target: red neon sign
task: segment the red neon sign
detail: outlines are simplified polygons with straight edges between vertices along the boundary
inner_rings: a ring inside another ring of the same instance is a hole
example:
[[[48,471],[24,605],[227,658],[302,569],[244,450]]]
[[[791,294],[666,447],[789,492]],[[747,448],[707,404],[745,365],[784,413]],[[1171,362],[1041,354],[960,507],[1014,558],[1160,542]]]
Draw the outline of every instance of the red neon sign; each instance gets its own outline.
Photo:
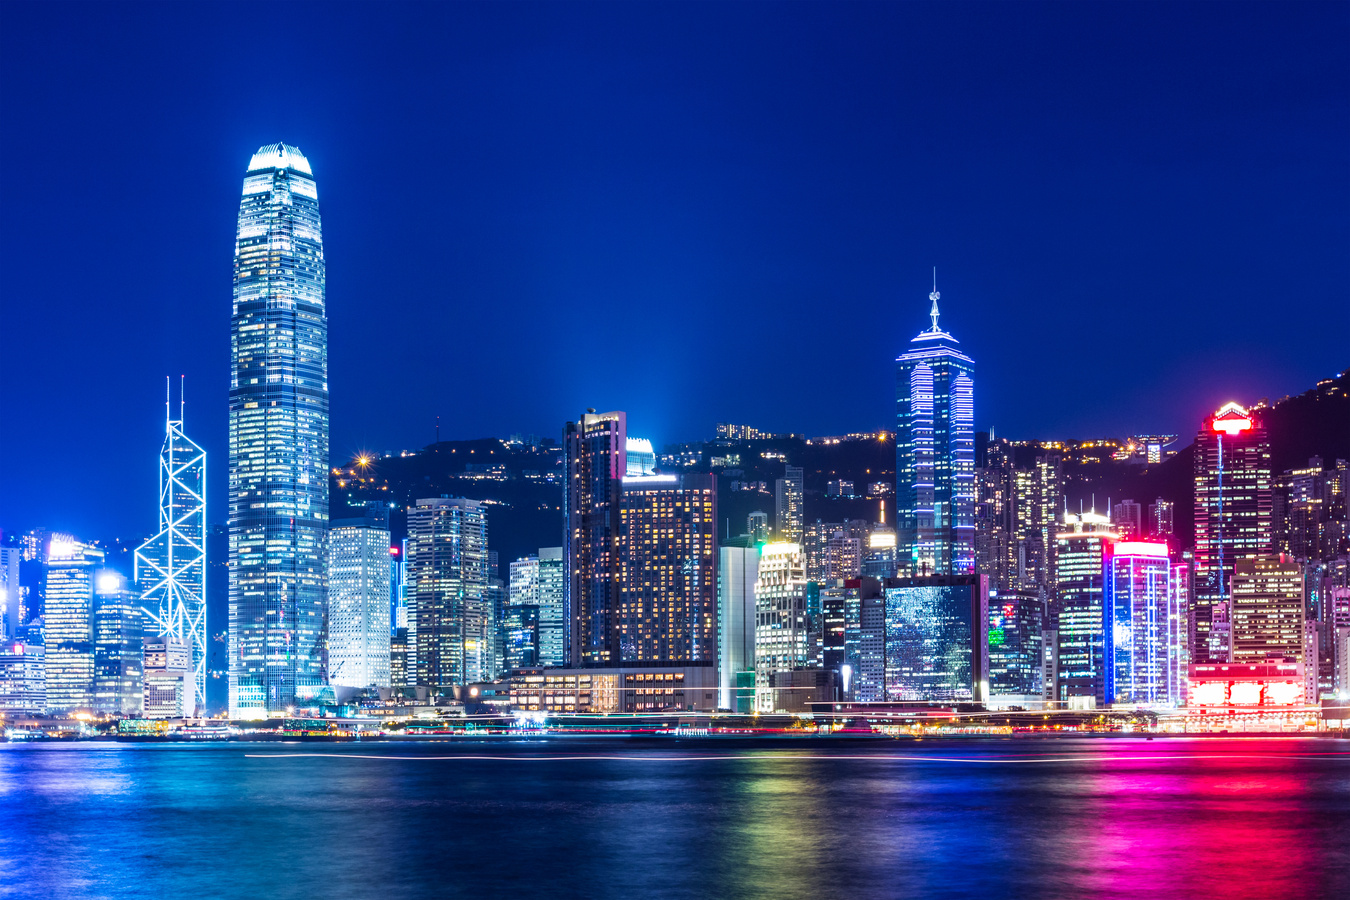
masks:
[[[1246,410],[1235,403],[1228,403],[1213,418],[1211,424],[1212,430],[1217,433],[1225,433],[1231,436],[1252,429],[1254,423]]]

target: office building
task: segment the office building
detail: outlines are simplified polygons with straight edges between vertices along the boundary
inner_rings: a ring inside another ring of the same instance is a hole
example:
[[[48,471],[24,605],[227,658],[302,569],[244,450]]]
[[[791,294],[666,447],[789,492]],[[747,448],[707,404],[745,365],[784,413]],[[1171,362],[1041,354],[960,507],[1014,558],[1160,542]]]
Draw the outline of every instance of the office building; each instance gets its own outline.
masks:
[[[358,688],[390,686],[390,599],[391,563],[388,509],[382,504],[369,504],[363,517],[338,519],[331,522],[328,550],[328,682],[335,686]]]
[[[838,581],[861,577],[865,550],[868,546],[871,529],[865,520],[850,520],[842,523],[825,523],[818,521],[806,526],[804,538],[808,580],[821,585]]]
[[[977,467],[975,483],[975,551],[977,571],[990,575],[992,588],[998,592],[1017,588],[1017,542],[1015,538],[1015,510],[1016,482],[1013,447],[1007,440],[993,438],[992,433],[988,440],[981,441],[977,447]]]
[[[775,537],[777,541],[801,542],[803,538],[804,506],[804,468],[785,464],[785,476],[777,480],[775,486],[776,533]]]
[[[623,658],[619,640],[618,618],[620,521],[618,516],[623,480],[626,474],[626,415],[618,411],[596,414],[593,409],[564,427],[564,543],[565,573],[564,616],[569,628],[567,654],[573,666],[616,666]]]
[[[450,695],[455,687],[489,679],[485,664],[490,643],[484,630],[488,620],[483,607],[488,581],[488,531],[487,508],[481,501],[444,497],[418,500],[416,505],[408,508],[409,626],[409,675],[418,691],[431,698]]]
[[[1043,643],[1047,611],[1046,601],[1040,592],[1024,590],[994,591],[989,602],[989,691],[991,699],[1006,698],[1009,703],[1019,700],[1026,702],[1039,701],[1043,695],[1044,649]]]
[[[622,664],[657,663],[688,665],[701,662],[715,666],[717,658],[717,598],[716,487],[715,475],[631,475],[622,480],[619,514],[620,527],[617,630]]]
[[[134,556],[134,580],[140,587],[139,606],[148,612],[146,627],[156,634],[170,635],[191,648],[192,674],[189,684],[193,708],[205,707],[206,668],[208,633],[206,598],[206,453],[184,433],[184,405],[180,381],[179,417],[174,420],[166,382],[166,411],[165,434],[159,456],[158,531],[138,547]],[[140,655],[143,634],[135,635],[136,653]],[[135,692],[140,693],[139,676]]]
[[[1194,453],[1195,550],[1194,555],[1195,608],[1194,663],[1227,662],[1212,654],[1220,651],[1217,641],[1211,641],[1210,630],[1216,623],[1221,627],[1231,612],[1229,585],[1237,559],[1269,552],[1273,546],[1272,511],[1273,503],[1269,436],[1260,418],[1235,403],[1228,403],[1205,422],[1196,439]]]
[[[759,551],[755,546],[721,546],[719,550],[718,585],[719,626],[720,632],[718,662],[719,684],[719,708],[745,713],[753,712],[754,693],[756,618],[755,586],[758,579]]]
[[[1168,541],[1175,533],[1174,520],[1174,503],[1160,497],[1148,506],[1148,513],[1147,534],[1154,540]]]
[[[787,672],[810,665],[815,656],[808,619],[806,591],[805,560],[801,545],[793,542],[777,542],[761,546],[755,590],[756,617],[755,638],[755,708],[756,712],[771,713],[781,708],[773,688],[773,677],[776,673]]]
[[[990,663],[989,656],[989,594],[987,575],[939,575],[889,580],[885,585],[885,675],[886,699],[949,702],[985,702],[989,696]]]
[[[1264,554],[1236,560],[1231,585],[1232,663],[1257,664],[1269,662],[1305,663],[1305,632],[1306,600],[1305,569],[1297,560],[1283,554]]]
[[[755,543],[769,542],[771,535],[767,512],[762,511],[752,511],[747,518],[747,533]]]
[[[100,569],[95,572],[93,710],[101,715],[140,716],[142,710],[143,644],[145,621],[139,605],[139,593],[121,574],[109,569]]]
[[[1056,700],[1069,705],[1101,707],[1109,703],[1108,690],[1107,660],[1111,658],[1108,644],[1114,637],[1114,625],[1110,626],[1105,603],[1105,578],[1114,544],[1120,537],[1111,527],[1108,517],[1091,511],[1079,515],[1065,514],[1062,529],[1056,536],[1055,564],[1056,587],[1051,609],[1051,623],[1057,633],[1058,645],[1057,661],[1059,677]]]
[[[244,179],[235,246],[229,405],[229,701],[231,717],[258,718],[313,700],[323,684],[326,546],[329,509],[329,413],[324,259],[316,185],[309,162],[296,147],[277,143],[260,148],[251,160]]]
[[[1016,576],[1008,580],[1023,590],[1045,590],[1048,596],[1054,592],[1058,523],[1064,498],[1063,458],[1061,453],[1051,451],[1036,453],[1029,447],[1024,450],[1019,447],[1018,451],[1034,453],[1027,467],[1017,467],[1014,474],[1014,530]]]
[[[7,717],[42,714],[47,709],[44,646],[40,643],[30,643],[23,640],[13,639],[0,643],[0,716]]]
[[[975,572],[974,517],[974,439],[973,360],[960,351],[956,339],[938,327],[938,291],[930,294],[932,326],[911,341],[910,348],[896,359],[897,435],[896,493],[900,567],[905,575],[969,575]]]
[[[567,664],[568,658],[566,653],[568,626],[564,615],[566,575],[564,569],[564,552],[562,547],[544,547],[538,551],[539,569],[538,603],[539,607],[539,665],[546,667],[559,667]]]
[[[1188,695],[1188,674],[1192,656],[1194,618],[1193,613],[1193,586],[1191,554],[1183,554],[1182,562],[1172,562],[1169,580],[1167,674],[1168,705],[1179,706],[1184,704]]]
[[[52,712],[63,713],[92,709],[94,681],[94,583],[96,570],[102,567],[105,557],[104,550],[65,536],[54,536],[48,546],[45,609],[45,668],[48,709]]]
[[[1169,682],[1170,654],[1177,643],[1170,630],[1180,624],[1170,606],[1173,595],[1171,584],[1172,567],[1166,543],[1121,540],[1115,543],[1109,561],[1106,602],[1112,627],[1110,637],[1105,643],[1104,674],[1109,678],[1104,693],[1109,702],[1155,706],[1175,705],[1178,698]]]
[[[1113,525],[1123,541],[1145,537],[1143,513],[1143,506],[1135,501],[1127,499],[1112,506],[1111,517]]]
[[[191,648],[174,634],[147,637],[144,641],[144,673],[143,714],[146,718],[157,719],[188,717],[194,714],[192,706],[192,687]]]
[[[1320,562],[1344,552],[1343,544],[1346,527],[1346,509],[1344,487],[1347,462],[1339,459],[1335,468],[1324,468],[1322,459],[1313,457],[1304,468],[1287,470],[1273,482],[1273,504],[1274,550],[1304,561]]]
[[[20,580],[20,565],[22,550],[17,547],[0,547],[0,614],[3,618],[3,623],[0,627],[0,638],[15,640],[19,626],[28,624],[22,620],[21,609],[23,602],[23,591]]]
[[[627,665],[620,667],[548,668],[526,669],[512,672],[509,678],[511,706],[516,709],[534,712],[595,714],[618,713],[636,714],[687,711],[711,712],[716,708],[718,693],[715,667],[709,666],[656,666]]]

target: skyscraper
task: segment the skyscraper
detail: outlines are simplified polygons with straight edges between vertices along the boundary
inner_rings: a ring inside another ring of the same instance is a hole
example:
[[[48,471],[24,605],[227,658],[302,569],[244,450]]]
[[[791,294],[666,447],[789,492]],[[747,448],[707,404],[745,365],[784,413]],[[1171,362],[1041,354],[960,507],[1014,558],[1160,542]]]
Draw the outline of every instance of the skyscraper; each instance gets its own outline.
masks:
[[[1112,530],[1108,516],[1087,512],[1077,516],[1065,513],[1063,529],[1056,537],[1056,588],[1051,610],[1052,625],[1057,632],[1059,677],[1056,700],[1068,702],[1076,698],[1090,698],[1097,707],[1113,701],[1108,696],[1107,662],[1111,657],[1107,642],[1114,638],[1113,626],[1109,627],[1109,608],[1105,603],[1105,575],[1118,534]]]
[[[958,350],[956,339],[939,328],[938,291],[932,291],[931,328],[919,334],[896,360],[897,451],[896,488],[900,570],[907,575],[969,575],[975,572],[974,521],[974,465],[973,360]]]
[[[46,690],[48,709],[54,712],[67,712],[92,708],[94,673],[94,574],[106,558],[103,550],[65,536],[53,536],[48,550],[46,599],[45,604]]]
[[[619,512],[622,480],[626,473],[626,415],[618,411],[597,414],[591,409],[576,422],[567,422],[564,431],[565,470],[564,493],[565,617],[569,627],[569,654],[572,666],[616,666],[622,659],[618,630]]]
[[[803,535],[804,507],[804,468],[786,464],[784,477],[776,481],[775,490],[776,522],[776,539],[780,541],[801,542]]]
[[[805,559],[800,544],[787,542],[765,544],[761,549],[755,589],[756,620],[755,637],[755,709],[759,712],[773,712],[782,707],[774,687],[774,676],[808,666],[814,659],[816,649],[812,646],[806,603]]]
[[[568,664],[568,660],[565,652],[567,625],[564,614],[565,577],[562,546],[540,548],[538,555],[539,578],[538,587],[538,604],[539,666],[558,667]]]
[[[207,641],[206,600],[206,453],[184,433],[184,406],[180,387],[180,417],[174,421],[166,383],[166,431],[159,457],[159,530],[139,547],[134,556],[134,579],[141,589],[140,604],[149,618],[146,626],[159,636],[170,635],[190,650],[192,666],[186,703],[189,715],[205,708]]]
[[[409,651],[416,663],[409,665],[409,679],[432,698],[449,694],[452,687],[485,679],[490,643],[484,629],[490,619],[483,609],[488,582],[488,524],[486,507],[480,501],[457,498],[420,499],[408,511]]]
[[[322,685],[328,486],[329,417],[325,270],[316,184],[307,158],[296,148],[282,143],[262,147],[251,159],[244,178],[235,249],[231,346],[232,368],[229,405],[229,698],[232,717],[261,717],[313,697]]]
[[[365,517],[334,520],[330,531],[328,553],[328,679],[331,684],[357,688],[390,686],[390,581],[391,559],[387,507],[368,505]]]
[[[756,626],[755,584],[758,578],[759,552],[756,547],[724,546],[720,548],[719,571],[719,707],[745,713],[752,712]]]
[[[1269,436],[1261,420],[1236,403],[1228,403],[1205,422],[1196,438],[1194,462],[1195,544],[1195,628],[1194,663],[1228,662],[1211,656],[1210,632],[1213,621],[1230,621],[1232,611],[1229,584],[1237,559],[1270,551],[1274,540],[1272,517],[1273,501]]]
[[[21,621],[20,611],[22,596],[19,571],[21,552],[19,547],[0,547],[0,614],[4,619],[3,629],[0,634],[12,640],[16,638],[18,627],[27,623]]]
[[[1170,630],[1179,623],[1173,618],[1169,606],[1173,593],[1170,583],[1172,568],[1166,543],[1123,540],[1115,544],[1110,557],[1105,585],[1112,632],[1105,648],[1111,657],[1104,663],[1104,672],[1110,680],[1105,692],[1108,702],[1165,705],[1176,701],[1169,682],[1169,656],[1174,643]]]
[[[93,618],[94,652],[93,708],[99,713],[130,716],[139,716],[142,710],[144,617],[138,606],[137,593],[122,575],[110,569],[100,569],[95,574],[95,602]]]
[[[885,585],[885,676],[887,700],[914,700],[983,702],[989,699],[989,578],[984,575],[942,575],[895,579]]]
[[[622,662],[674,664],[717,663],[717,606],[716,477],[711,475],[671,475],[653,474],[624,477],[620,509],[618,628]]]

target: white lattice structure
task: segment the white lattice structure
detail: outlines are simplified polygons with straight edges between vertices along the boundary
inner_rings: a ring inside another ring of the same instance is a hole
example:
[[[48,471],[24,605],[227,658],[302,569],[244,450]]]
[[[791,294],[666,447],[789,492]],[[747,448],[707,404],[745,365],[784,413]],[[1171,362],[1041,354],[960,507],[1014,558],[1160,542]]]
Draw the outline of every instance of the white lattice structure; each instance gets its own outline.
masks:
[[[205,590],[206,556],[206,485],[205,452],[183,432],[182,402],[179,420],[171,420],[166,396],[166,436],[160,456],[159,532],[139,546],[135,556],[135,579],[140,586],[142,607],[160,636],[170,636],[191,648],[192,691],[183,693],[183,716],[198,714],[204,707],[207,641]]]

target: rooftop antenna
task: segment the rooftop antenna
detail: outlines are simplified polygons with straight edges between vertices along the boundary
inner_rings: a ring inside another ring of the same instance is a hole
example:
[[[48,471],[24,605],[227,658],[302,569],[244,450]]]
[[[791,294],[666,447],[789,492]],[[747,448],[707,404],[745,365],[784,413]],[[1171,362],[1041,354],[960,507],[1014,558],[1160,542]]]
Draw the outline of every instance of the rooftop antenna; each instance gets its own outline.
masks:
[[[171,419],[171,405],[170,407],[171,397],[170,376],[166,375],[166,429],[168,428],[167,424]]]
[[[180,374],[180,425],[184,420],[185,398],[185,374]]]
[[[936,270],[934,266],[933,271],[933,290],[930,296],[932,303],[930,314],[932,321],[932,326],[931,330],[934,332],[939,332],[938,321],[939,312],[938,301],[940,295],[936,287]]]

